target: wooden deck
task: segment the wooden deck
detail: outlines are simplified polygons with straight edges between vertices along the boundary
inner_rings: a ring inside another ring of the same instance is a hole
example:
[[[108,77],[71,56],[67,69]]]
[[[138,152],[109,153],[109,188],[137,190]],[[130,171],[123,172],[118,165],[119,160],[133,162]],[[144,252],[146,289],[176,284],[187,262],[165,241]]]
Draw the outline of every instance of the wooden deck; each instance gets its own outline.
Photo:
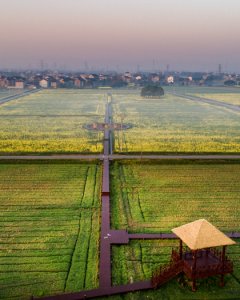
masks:
[[[182,260],[180,257],[178,252],[174,250],[172,252],[172,261],[178,261],[183,260],[183,271],[190,279],[197,278],[205,278],[211,276],[220,275],[234,272],[233,271],[233,263],[226,257],[222,262],[221,255],[222,253],[213,249],[208,250],[204,249],[202,250],[198,250],[195,269],[194,271],[194,261],[193,257],[192,252],[188,251],[183,253]]]

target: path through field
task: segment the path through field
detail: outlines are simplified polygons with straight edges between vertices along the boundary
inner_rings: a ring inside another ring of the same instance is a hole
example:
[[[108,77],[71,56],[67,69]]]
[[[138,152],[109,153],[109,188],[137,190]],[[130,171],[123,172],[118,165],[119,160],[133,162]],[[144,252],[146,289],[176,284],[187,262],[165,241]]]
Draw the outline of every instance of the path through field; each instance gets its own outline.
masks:
[[[1,105],[10,101],[18,99],[24,97],[33,93],[39,92],[42,89],[34,89],[32,90],[26,91],[22,93],[6,97],[2,98],[1,100],[0,98],[0,105]]]
[[[177,92],[167,92],[170,94],[175,95],[179,97],[194,101],[206,103],[213,105],[227,108],[237,112],[240,112],[240,107],[236,105],[225,103],[221,101],[210,99],[205,98],[201,97],[193,96],[188,95],[179,93]]]
[[[125,160],[123,159],[132,160],[174,160],[178,159],[197,160],[225,160],[223,159],[231,160],[240,159],[240,155],[202,155],[144,155],[146,154],[138,155],[130,155],[112,154],[107,156],[102,154],[83,155],[79,154],[74,155],[68,154],[70,155],[62,155],[46,155],[42,156],[38,155],[26,155],[22,156],[18,155],[6,156],[0,156],[0,160],[67,160],[65,159],[74,160],[87,160],[85,161],[92,160],[103,160],[108,157],[110,161],[115,160]]]
[[[112,160],[118,160],[122,159],[133,160],[174,160],[178,159],[193,160],[222,160],[226,159],[231,160],[240,159],[240,155],[123,155],[113,154],[113,139],[112,122],[113,118],[112,113],[112,96],[108,93],[105,110],[105,121],[103,145],[103,154],[83,155],[78,154],[74,155],[45,155],[47,156],[33,155],[1,156],[1,160],[33,160],[86,160],[84,161],[98,160],[102,161],[103,166],[102,179],[101,206],[101,226],[100,249],[99,278],[99,289],[87,290],[71,293],[41,298],[47,300],[67,300],[88,299],[102,296],[106,296],[142,290],[152,289],[151,280],[137,282],[119,286],[112,286],[112,266],[111,262],[112,256],[112,246],[117,245],[125,245],[129,244],[131,240],[138,240],[147,239],[147,240],[174,239],[177,237],[173,234],[169,233],[155,234],[129,233],[125,230],[115,230],[111,229],[110,192],[110,171],[109,167]],[[239,107],[229,104],[213,100],[190,96],[174,93],[175,95],[195,101],[199,101],[232,109],[235,111],[240,111]],[[38,90],[35,90],[12,96],[0,100],[0,105],[9,101],[20,98]],[[233,238],[240,238],[240,232],[234,232],[227,234]]]

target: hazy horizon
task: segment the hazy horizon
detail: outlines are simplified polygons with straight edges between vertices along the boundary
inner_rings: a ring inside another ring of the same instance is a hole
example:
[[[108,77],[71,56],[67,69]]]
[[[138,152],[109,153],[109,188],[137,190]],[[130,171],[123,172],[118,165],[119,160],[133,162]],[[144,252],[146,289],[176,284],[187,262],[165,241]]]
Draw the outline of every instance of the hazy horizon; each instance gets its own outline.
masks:
[[[100,0],[77,1],[73,0],[42,0],[41,2],[29,0],[2,0],[1,4],[0,17],[0,34],[1,38],[0,57],[0,68],[39,68],[43,66],[51,68],[65,68],[74,70],[89,69],[144,70],[165,70],[168,63],[171,70],[202,71],[217,71],[218,64],[222,63],[222,70],[226,72],[240,72],[239,48],[240,44],[238,37],[240,22],[239,14],[240,8],[240,1],[234,0],[227,1],[207,0],[200,1],[188,0],[179,1],[175,0]]]

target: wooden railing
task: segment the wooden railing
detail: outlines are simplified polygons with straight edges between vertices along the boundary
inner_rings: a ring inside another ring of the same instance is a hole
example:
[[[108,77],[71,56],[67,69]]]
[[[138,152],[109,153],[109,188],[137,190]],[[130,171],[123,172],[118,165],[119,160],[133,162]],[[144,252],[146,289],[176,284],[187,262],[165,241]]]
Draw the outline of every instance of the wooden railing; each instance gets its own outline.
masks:
[[[199,266],[199,264],[197,268],[194,272],[193,269],[192,264],[189,264],[189,261],[192,260],[192,254],[189,250],[185,252],[183,249],[182,259],[180,258],[179,249],[174,248],[176,249],[172,249],[171,262],[176,264],[177,262],[182,261],[183,267],[183,272],[190,278],[205,278],[211,276],[223,274],[232,273],[233,271],[233,263],[226,255],[223,263],[221,260],[222,258],[222,252],[214,248],[210,249],[208,253],[209,257],[214,257],[218,259],[218,260],[219,261],[214,264],[205,266]],[[197,259],[199,259],[203,256],[206,255],[206,251],[199,251],[197,254]]]
[[[153,272],[152,279],[151,277],[152,287],[155,288],[163,284],[172,279],[176,276],[183,271],[183,261],[180,260],[175,262],[171,261],[170,263],[160,267],[160,268]]]

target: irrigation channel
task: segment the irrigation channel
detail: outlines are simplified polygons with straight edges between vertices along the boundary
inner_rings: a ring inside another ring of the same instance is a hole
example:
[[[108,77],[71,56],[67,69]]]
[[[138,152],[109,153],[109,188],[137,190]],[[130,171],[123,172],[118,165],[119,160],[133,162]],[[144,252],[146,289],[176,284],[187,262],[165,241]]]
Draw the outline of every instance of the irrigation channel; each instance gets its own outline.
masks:
[[[42,300],[74,300],[87,299],[124,293],[143,290],[152,289],[151,279],[145,281],[137,282],[125,285],[113,286],[111,280],[111,249],[113,245],[121,245],[128,244],[130,240],[137,239],[176,239],[175,235],[170,233],[148,234],[135,233],[133,234],[129,233],[125,230],[115,230],[111,229],[110,214],[110,173],[109,169],[110,163],[114,158],[119,159],[125,158],[138,159],[144,158],[151,159],[151,158],[158,159],[170,159],[182,158],[187,159],[203,159],[207,157],[203,155],[197,156],[192,155],[170,156],[157,155],[153,157],[149,156],[131,155],[113,155],[113,140],[112,111],[112,96],[108,95],[105,114],[105,122],[103,146],[104,146],[103,155],[79,155],[49,156],[48,159],[99,159],[103,162],[101,203],[101,224],[100,247],[99,280],[99,289],[87,290],[77,292],[45,297],[41,297]],[[240,238],[240,232],[233,232],[227,235],[233,238]],[[228,157],[234,159],[240,158],[240,155],[234,155]],[[217,157],[209,154],[208,159],[214,159]],[[218,159],[227,158],[228,156],[223,156],[219,155]],[[18,158],[26,159],[26,156],[22,157],[18,156]],[[41,160],[45,157],[41,156]],[[34,299],[41,299],[39,298],[31,298]],[[32,159],[36,158],[34,155]]]

